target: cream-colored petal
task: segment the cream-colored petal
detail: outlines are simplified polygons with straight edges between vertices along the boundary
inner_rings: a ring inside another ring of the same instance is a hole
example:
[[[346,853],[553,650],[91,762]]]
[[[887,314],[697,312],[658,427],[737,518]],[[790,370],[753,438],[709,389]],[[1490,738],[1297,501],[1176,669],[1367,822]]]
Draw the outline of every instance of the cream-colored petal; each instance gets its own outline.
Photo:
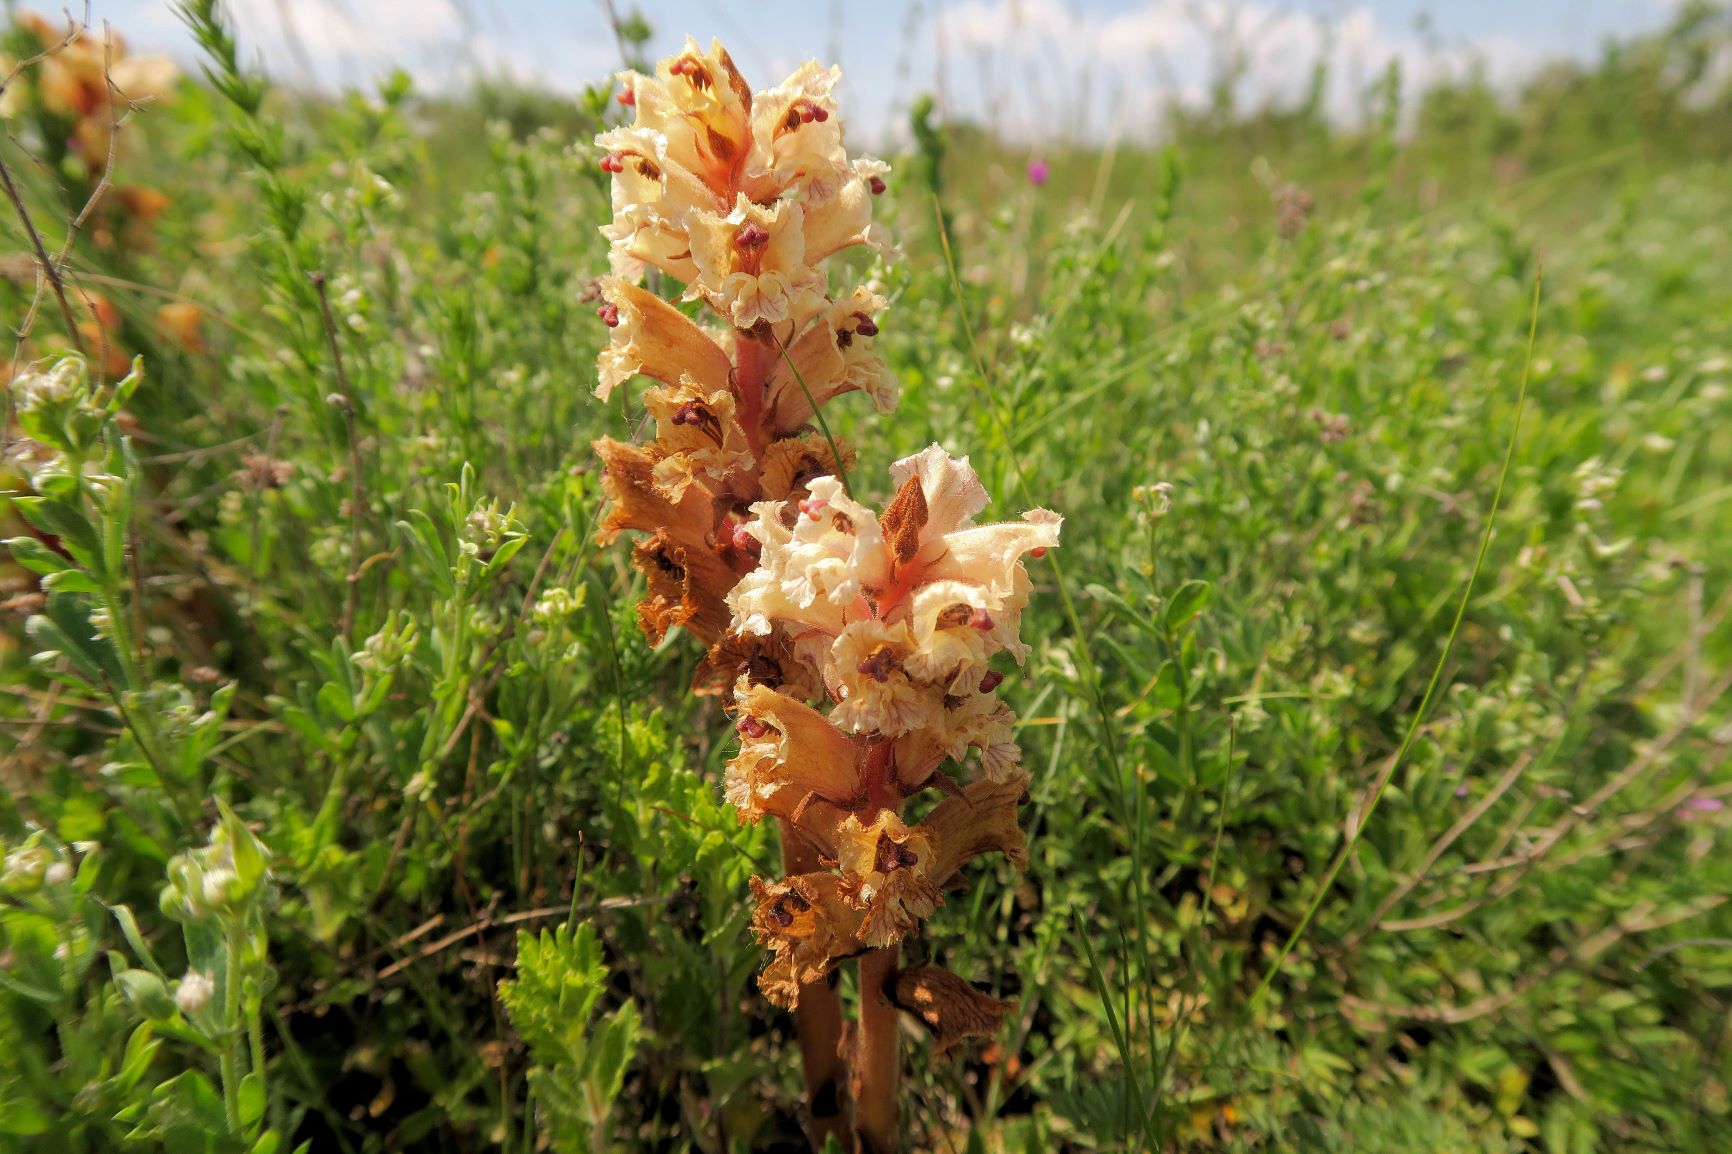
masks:
[[[881,242],[872,229],[873,202],[872,181],[881,179],[889,170],[887,165],[868,157],[853,162],[849,176],[842,181],[834,194],[823,201],[810,204],[803,218],[805,257],[815,263],[821,261],[848,247],[865,244],[877,247]]]
[[[911,679],[905,664],[913,649],[912,637],[905,623],[888,625],[873,618],[848,624],[833,643],[824,676],[832,697],[839,701],[831,715],[838,725],[853,732],[894,737],[926,725],[931,715],[941,708],[942,687],[928,687]]]
[[[618,324],[611,330],[610,343],[598,359],[599,382],[595,394],[605,400],[619,383],[640,374],[673,386],[690,377],[709,393],[728,390],[732,367],[724,350],[698,325],[674,307],[643,288],[618,278],[603,278],[600,288],[605,304],[618,310]]]
[[[925,571],[926,580],[957,579],[984,586],[996,596],[1009,596],[1015,591],[1021,554],[1037,549],[1047,549],[1058,545],[1063,519],[1057,514],[1041,508],[1024,513],[1022,522],[1008,522],[968,528],[943,536],[943,553]]]

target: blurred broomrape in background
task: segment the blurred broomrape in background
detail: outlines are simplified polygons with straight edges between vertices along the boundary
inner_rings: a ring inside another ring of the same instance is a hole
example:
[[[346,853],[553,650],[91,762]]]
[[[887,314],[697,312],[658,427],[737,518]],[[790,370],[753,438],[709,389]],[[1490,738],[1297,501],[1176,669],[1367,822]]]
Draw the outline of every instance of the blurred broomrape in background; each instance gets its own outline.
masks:
[[[93,245],[121,259],[153,248],[155,223],[173,206],[171,197],[157,188],[112,182],[122,143],[121,131],[135,110],[172,96],[180,71],[166,55],[132,55],[121,36],[104,26],[100,34],[69,17],[58,22],[34,11],[18,12],[0,47],[0,119],[35,140],[50,171],[56,175],[73,220],[72,237],[85,225]],[[127,374],[135,350],[126,338],[121,313],[109,298],[87,289],[70,295],[67,340],[87,356],[100,376],[115,380]],[[154,323],[168,343],[191,352],[202,351],[202,311],[187,303],[173,303],[155,310]]]
[[[966,1037],[991,1035],[1010,1007],[935,965],[898,969],[898,945],[938,908],[969,858],[999,851],[1020,867],[1027,856],[1015,813],[1027,786],[993,655],[1026,656],[1017,629],[1031,586],[1020,556],[1057,545],[1061,518],[1039,509],[1013,524],[974,525],[989,498],[968,464],[935,446],[892,467],[897,493],[881,515],[853,499],[844,478],[854,452],[829,436],[818,409],[835,396],[861,390],[884,412],[895,405],[896,385],[873,346],[885,300],[869,286],[832,298],[822,261],[852,245],[876,245],[870,200],[885,188],[883,163],[847,157],[832,92],[840,70],[807,63],[779,87],[753,94],[719,43],[706,52],[692,41],[649,76],[626,72],[621,103],[636,110],[633,123],[600,134],[601,167],[613,176],[612,266],[597,313],[614,332],[598,363],[600,398],[639,374],[657,382],[643,394],[655,436],[642,445],[598,441],[611,506],[600,529],[604,541],[635,530],[634,563],[648,582],[639,620],[652,642],[681,625],[710,648],[697,689],[732,692],[741,747],[728,766],[725,796],[747,822],[773,815],[782,829],[784,879],[753,878],[754,932],[772,954],[758,981],[770,1001],[796,1010],[814,1135],[875,1152],[899,1149],[897,1008],[913,1011],[934,1033],[942,1053]],[[726,326],[706,327],[637,282],[651,269],[686,284],[682,300],[705,302]],[[836,981],[841,961],[860,957],[859,1022],[844,1026]],[[905,821],[903,804],[930,787],[947,796],[920,821]],[[979,774],[963,785],[940,767],[979,751]]]

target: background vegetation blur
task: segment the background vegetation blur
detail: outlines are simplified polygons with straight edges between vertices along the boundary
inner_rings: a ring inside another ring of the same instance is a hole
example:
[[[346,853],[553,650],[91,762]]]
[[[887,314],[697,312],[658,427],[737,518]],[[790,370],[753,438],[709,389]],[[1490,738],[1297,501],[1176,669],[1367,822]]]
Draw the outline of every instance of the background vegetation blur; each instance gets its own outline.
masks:
[[[911,1072],[910,1145],[935,1150],[1722,1151],[1732,1144],[1732,857],[1727,854],[1732,657],[1732,26],[1723,7],[1696,5],[1660,33],[1544,70],[1507,98],[1480,78],[1415,93],[1393,69],[1368,90],[1369,127],[1332,126],[1313,95],[1294,107],[1174,109],[1165,146],[1018,149],[920,103],[881,207],[903,259],[874,269],[895,298],[880,339],[905,387],[896,421],[864,424],[862,478],[932,440],[963,449],[1006,509],[1041,504],[1066,513],[1065,548],[1024,622],[1036,656],[1009,682],[1033,770],[1030,871],[978,879],[912,950],[1021,1000],[997,1043]],[[686,695],[696,648],[645,645],[631,618],[635,578],[619,551],[596,548],[592,437],[633,435],[642,414],[591,398],[607,190],[588,140],[616,111],[604,79],[577,104],[507,87],[422,98],[401,77],[337,100],[278,90],[250,71],[213,3],[185,4],[210,72],[178,80],[135,58],[120,101],[123,50],[17,22],[6,33],[2,310],[18,333],[0,501],[7,556],[0,564],[0,1150],[801,1149],[791,1023],[758,996],[742,889],[770,848],[720,803],[728,733]],[[843,403],[838,435],[875,417]]]

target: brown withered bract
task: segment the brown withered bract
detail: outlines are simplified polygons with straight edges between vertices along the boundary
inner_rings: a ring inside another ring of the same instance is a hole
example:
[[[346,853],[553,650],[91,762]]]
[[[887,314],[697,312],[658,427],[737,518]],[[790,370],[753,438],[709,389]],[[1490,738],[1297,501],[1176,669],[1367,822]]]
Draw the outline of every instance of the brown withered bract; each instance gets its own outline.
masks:
[[[984,993],[950,971],[934,966],[915,966],[898,970],[889,994],[897,1006],[918,1018],[933,1033],[937,1055],[945,1056],[968,1038],[990,1038],[997,1034],[1005,1016],[1016,1011],[1016,1000],[1001,1000]]]

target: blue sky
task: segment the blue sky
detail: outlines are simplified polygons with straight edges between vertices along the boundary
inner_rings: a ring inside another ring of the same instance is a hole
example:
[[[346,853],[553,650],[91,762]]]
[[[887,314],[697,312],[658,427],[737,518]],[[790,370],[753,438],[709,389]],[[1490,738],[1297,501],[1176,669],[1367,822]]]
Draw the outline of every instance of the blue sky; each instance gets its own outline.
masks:
[[[1162,105],[1172,98],[1201,101],[1222,65],[1221,45],[1235,45],[1246,66],[1241,91],[1247,100],[1278,99],[1298,91],[1321,52],[1333,62],[1329,107],[1341,119],[1358,116],[1364,84],[1397,57],[1414,84],[1478,65],[1498,83],[1514,84],[1547,58],[1595,56],[1604,40],[1662,25],[1676,5],[1672,0],[923,0],[754,0],[672,0],[639,5],[656,30],[653,47],[660,56],[686,35],[722,37],[754,85],[769,85],[807,57],[841,63],[847,75],[842,95],[855,135],[871,142],[894,130],[912,92],[934,90],[950,113],[988,121],[1006,133],[1027,138],[1154,134]],[[406,67],[426,89],[450,89],[483,72],[571,92],[618,67],[618,53],[598,0],[230,0],[246,49],[280,77],[332,87],[359,84],[394,66]],[[108,20],[137,50],[164,52],[192,62],[191,44],[166,0],[90,0],[93,21]]]

